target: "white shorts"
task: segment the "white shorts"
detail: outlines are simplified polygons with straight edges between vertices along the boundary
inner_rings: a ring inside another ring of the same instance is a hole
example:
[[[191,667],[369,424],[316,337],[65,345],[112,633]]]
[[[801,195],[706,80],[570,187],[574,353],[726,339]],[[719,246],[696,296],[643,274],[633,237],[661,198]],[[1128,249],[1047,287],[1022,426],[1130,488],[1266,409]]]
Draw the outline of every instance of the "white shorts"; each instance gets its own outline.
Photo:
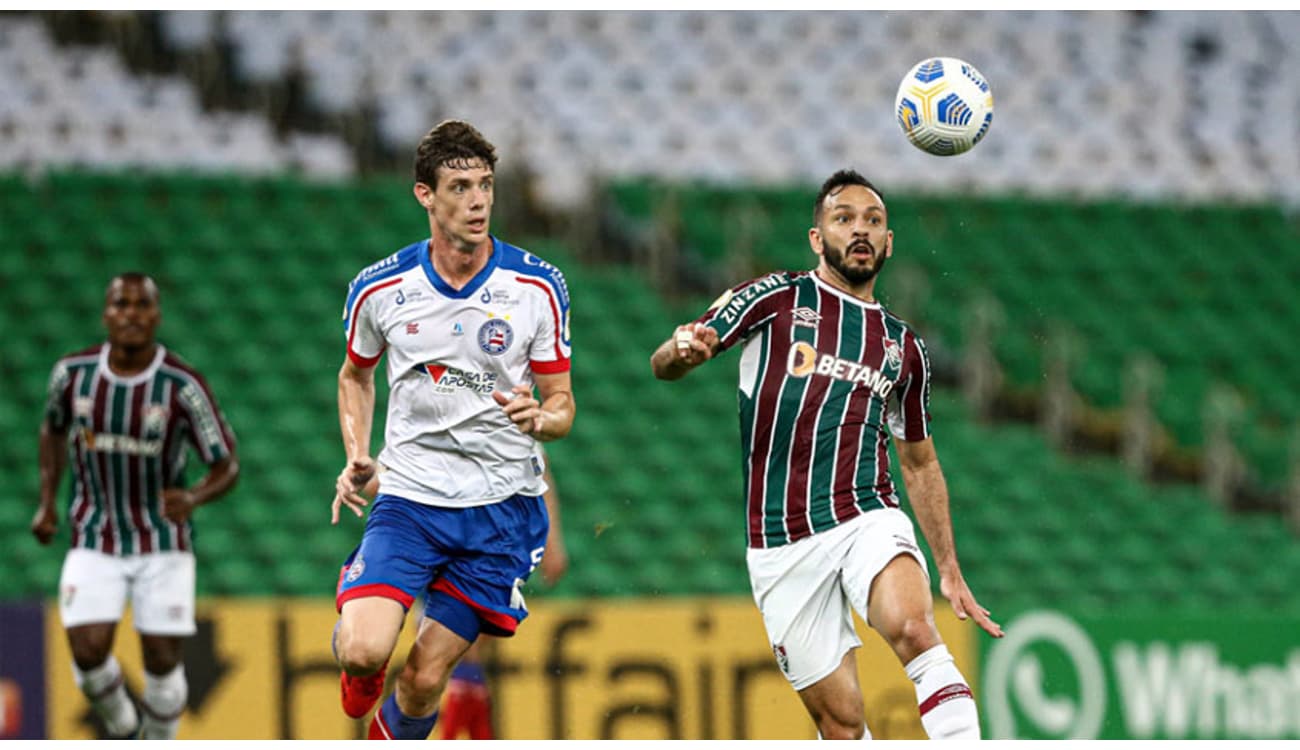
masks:
[[[59,609],[64,628],[87,624],[120,621],[128,600],[132,603],[134,625],[138,632],[151,635],[186,636],[195,634],[195,557],[190,552],[164,552],[120,557],[78,547],[68,551],[62,570],[59,589]]]
[[[829,675],[838,667],[847,651],[861,646],[852,617],[854,609],[867,622],[869,592],[874,578],[894,558],[905,553],[915,558],[929,579],[927,566],[916,542],[911,520],[902,510],[892,508],[869,511],[832,529],[783,546],[767,549],[748,549],[747,562],[755,601],[760,611],[778,664],[795,690],[803,690]]]

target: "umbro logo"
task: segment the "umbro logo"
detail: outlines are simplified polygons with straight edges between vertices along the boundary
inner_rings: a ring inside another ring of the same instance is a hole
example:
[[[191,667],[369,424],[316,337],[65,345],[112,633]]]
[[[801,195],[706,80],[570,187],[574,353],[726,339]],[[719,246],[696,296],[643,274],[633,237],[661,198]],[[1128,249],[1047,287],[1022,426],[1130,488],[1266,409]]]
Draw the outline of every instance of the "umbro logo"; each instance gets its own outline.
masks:
[[[791,310],[792,321],[793,325],[803,327],[816,328],[818,323],[821,321],[821,316],[814,309],[807,307],[799,307]]]

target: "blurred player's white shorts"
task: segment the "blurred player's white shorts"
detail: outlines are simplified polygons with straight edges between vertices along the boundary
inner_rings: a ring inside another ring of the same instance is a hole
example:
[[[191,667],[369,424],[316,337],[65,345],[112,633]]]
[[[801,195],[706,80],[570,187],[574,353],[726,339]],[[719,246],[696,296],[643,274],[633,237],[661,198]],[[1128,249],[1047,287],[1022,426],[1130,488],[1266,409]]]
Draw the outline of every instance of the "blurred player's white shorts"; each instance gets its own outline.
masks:
[[[834,528],[777,548],[747,550],[747,562],[755,601],[762,614],[772,648],[782,670],[796,691],[805,689],[832,673],[849,650],[860,646],[851,614],[855,609],[866,622],[868,597],[873,578],[894,558],[905,553],[915,558],[929,577],[925,561],[916,543],[911,519],[899,508],[872,510]]]
[[[64,628],[86,624],[121,621],[127,601],[132,603],[134,624],[137,631],[151,635],[183,636],[195,634],[195,558],[191,552],[164,552],[120,557],[86,549],[71,549],[65,557],[59,587],[59,609]]]

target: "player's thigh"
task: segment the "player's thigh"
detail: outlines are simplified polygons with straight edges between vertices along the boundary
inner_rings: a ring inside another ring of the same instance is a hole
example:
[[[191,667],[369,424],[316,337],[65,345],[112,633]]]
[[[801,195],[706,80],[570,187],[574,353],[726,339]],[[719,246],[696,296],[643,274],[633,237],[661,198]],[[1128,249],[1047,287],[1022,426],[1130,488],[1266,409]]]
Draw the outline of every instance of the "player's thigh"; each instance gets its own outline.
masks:
[[[853,625],[851,608],[841,589],[840,578],[847,535],[841,526],[777,548],[748,550],[747,561],[755,602],[762,615],[770,644],[779,666],[794,689],[801,691],[821,681],[837,669],[848,652],[861,645]]]
[[[857,665],[854,651],[849,651],[842,658],[835,670],[814,684],[799,691],[799,695],[809,714],[815,721],[823,737],[835,736],[827,733],[827,729],[854,732],[865,725],[865,711],[857,671]]]
[[[398,600],[376,596],[369,596],[347,600],[342,607],[337,642],[340,656],[345,660],[381,662],[395,648],[406,614],[406,609]]]
[[[59,589],[59,614],[64,627],[69,629],[91,624],[116,623],[122,618],[128,597],[128,575],[125,562],[122,558],[87,549],[69,549],[61,570]]]
[[[541,559],[548,531],[548,521],[544,502],[540,496],[515,495],[498,503],[460,510],[459,516],[461,535],[458,541],[468,553],[454,557],[432,585],[425,609],[426,616],[446,625],[468,642],[476,640],[478,633],[510,637],[528,614],[521,588]]]
[[[941,642],[934,619],[932,594],[929,589],[929,579],[911,555],[899,554],[890,561],[873,582],[868,609],[869,624],[881,634],[904,664]]]
[[[360,544],[346,560],[338,585],[336,604],[340,611],[361,611],[345,605],[353,599],[380,598],[396,601],[404,612],[426,590],[436,570],[448,562],[449,558],[438,538],[439,529],[449,511],[388,495],[380,495],[372,506]],[[349,617],[345,615],[343,628],[350,628]]]
[[[932,606],[926,562],[917,544],[911,519],[899,509],[890,508],[870,511],[846,524],[853,529],[851,543],[847,556],[843,578],[844,590],[856,610],[870,626],[878,626],[877,618],[913,614],[917,606],[923,612]]]
[[[196,569],[195,556],[189,552],[172,551],[138,555],[127,562],[131,573],[129,583],[135,629],[142,634],[176,638],[190,636],[196,632],[195,613]]]

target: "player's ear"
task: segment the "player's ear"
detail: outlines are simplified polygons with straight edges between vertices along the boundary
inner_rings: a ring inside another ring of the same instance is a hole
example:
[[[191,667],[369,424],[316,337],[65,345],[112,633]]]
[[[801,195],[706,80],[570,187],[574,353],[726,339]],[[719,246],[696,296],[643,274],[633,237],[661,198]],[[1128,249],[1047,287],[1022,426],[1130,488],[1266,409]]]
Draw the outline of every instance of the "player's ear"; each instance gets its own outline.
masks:
[[[823,254],[823,242],[818,228],[814,227],[809,229],[809,240],[810,246],[813,252],[820,256]]]
[[[892,230],[887,230],[887,236],[884,256],[887,258],[892,257],[893,245],[893,240],[894,234]]]
[[[432,208],[433,196],[434,191],[430,186],[422,182],[416,182],[413,187],[413,193],[417,201],[428,211]]]

